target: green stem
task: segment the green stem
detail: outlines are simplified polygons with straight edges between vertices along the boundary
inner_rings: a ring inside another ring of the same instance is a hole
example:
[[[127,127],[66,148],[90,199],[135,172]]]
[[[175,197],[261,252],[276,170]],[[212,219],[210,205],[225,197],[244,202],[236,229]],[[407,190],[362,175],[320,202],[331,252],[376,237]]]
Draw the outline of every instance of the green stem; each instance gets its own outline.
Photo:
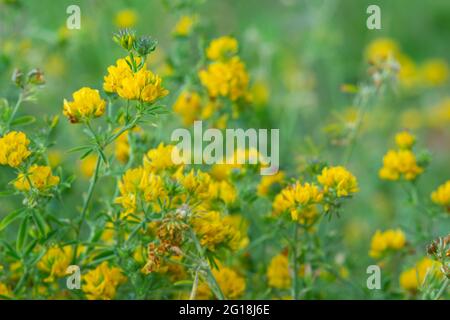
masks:
[[[434,298],[434,300],[438,300],[444,293],[446,290],[448,286],[450,281],[449,278],[445,278],[445,280],[444,280],[442,285],[439,291]]]
[[[293,232],[293,242],[291,246],[292,252],[292,289],[292,296],[294,300],[297,300],[298,286],[298,281],[297,268],[298,270],[297,261],[297,253],[298,231],[298,222],[294,221]]]
[[[73,256],[72,260],[76,263],[77,258],[79,242],[80,242],[81,233],[81,229],[84,221],[86,217],[87,210],[92,197],[95,185],[98,179],[99,172],[101,164],[101,156],[99,155],[98,154],[95,170],[92,177],[91,176],[90,184],[89,186],[87,195],[84,202],[81,214],[80,220],[77,227],[77,233],[76,237],[77,241],[74,247]]]
[[[193,284],[190,295],[189,300],[195,300],[197,292],[198,284],[198,276],[199,270],[197,269],[195,273],[195,275],[194,279]]]
[[[218,300],[225,300],[225,298],[222,291],[213,274],[210,266],[206,259],[205,259],[203,250],[200,243],[197,238],[194,231],[191,228],[190,233],[191,237],[194,243],[198,253],[200,255],[202,268],[203,267],[204,267],[207,274],[208,281],[213,290],[212,290],[216,296]]]
[[[19,95],[18,99],[8,120],[6,126],[7,130],[9,130],[10,126],[16,115],[20,106],[23,101],[23,91],[21,91]]]

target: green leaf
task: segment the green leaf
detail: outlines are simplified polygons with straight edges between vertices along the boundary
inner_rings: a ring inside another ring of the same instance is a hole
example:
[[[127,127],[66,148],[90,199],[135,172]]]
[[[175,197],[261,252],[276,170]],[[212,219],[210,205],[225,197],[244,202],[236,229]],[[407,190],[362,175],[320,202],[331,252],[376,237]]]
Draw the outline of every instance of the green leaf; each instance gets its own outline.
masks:
[[[31,124],[35,122],[36,120],[36,118],[32,116],[28,115],[27,116],[23,116],[16,119],[11,122],[11,126],[23,126]]]
[[[16,250],[19,252],[21,252],[27,235],[28,221],[28,216],[26,216],[22,221],[18,231],[16,245]]]
[[[16,260],[20,260],[20,256],[19,255],[12,246],[8,244],[5,240],[1,239],[0,238],[0,243],[2,244],[5,249],[5,253],[11,257]]]
[[[46,233],[46,223],[44,219],[41,214],[37,211],[36,210],[33,214],[33,219],[42,237],[45,237]]]
[[[18,218],[24,213],[24,209],[22,208],[12,212],[3,218],[3,219],[0,223],[0,231],[1,231],[5,228],[11,223]]]

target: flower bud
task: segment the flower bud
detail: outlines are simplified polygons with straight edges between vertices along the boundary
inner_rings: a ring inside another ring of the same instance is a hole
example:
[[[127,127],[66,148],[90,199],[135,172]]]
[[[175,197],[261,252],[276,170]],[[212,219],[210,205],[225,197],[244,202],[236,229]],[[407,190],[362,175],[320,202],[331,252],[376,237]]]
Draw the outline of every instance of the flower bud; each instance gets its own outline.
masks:
[[[138,40],[134,42],[134,48],[139,55],[141,56],[145,56],[155,50],[158,42],[150,37],[144,36],[138,39]]]
[[[127,29],[123,29],[113,35],[113,40],[121,46],[128,51],[130,51],[133,47],[135,40],[135,35],[134,31]]]

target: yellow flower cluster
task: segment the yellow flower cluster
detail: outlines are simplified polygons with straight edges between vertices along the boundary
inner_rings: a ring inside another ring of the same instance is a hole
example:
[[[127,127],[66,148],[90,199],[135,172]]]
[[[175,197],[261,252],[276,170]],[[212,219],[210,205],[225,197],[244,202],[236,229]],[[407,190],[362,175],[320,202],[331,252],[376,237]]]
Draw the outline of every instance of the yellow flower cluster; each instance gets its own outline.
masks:
[[[10,297],[12,296],[12,292],[10,288],[4,283],[0,282],[0,296],[1,296]],[[0,301],[2,298],[0,297]]]
[[[30,142],[26,136],[23,132],[12,131],[0,138],[0,164],[4,165],[8,165],[13,168],[17,167],[26,159],[30,156],[31,152],[28,148]]]
[[[273,214],[277,216],[285,212],[290,213],[292,220],[298,221],[303,224],[311,222],[318,215],[317,205],[323,204],[326,212],[331,208],[330,202],[338,198],[351,196],[354,193],[358,192],[358,186],[356,178],[348,170],[341,166],[335,167],[327,167],[323,168],[321,174],[317,176],[317,180],[322,188],[313,183],[306,183],[302,184],[298,181],[282,189],[280,193],[276,195],[272,205],[273,209]]]
[[[27,175],[20,173],[17,179],[14,183],[15,188],[21,191],[26,191],[30,190],[30,181],[32,186],[32,187],[40,191],[42,191],[57,185],[61,179],[57,176],[53,176],[51,170],[50,166],[41,166],[34,164],[28,169]]]
[[[351,174],[348,170],[341,166],[335,167],[325,167],[322,171],[321,175],[317,177],[318,182],[323,186],[325,194],[326,193],[334,192],[338,197],[343,197],[348,196],[354,193],[358,192],[358,187],[356,178]]]
[[[71,262],[72,256],[72,247],[68,246],[60,247],[54,246],[49,248],[45,254],[37,264],[38,269],[49,274],[47,278],[43,281],[48,282],[53,282],[56,277],[62,277],[66,275],[66,271]]]
[[[115,17],[115,25],[122,29],[129,28],[133,27],[136,24],[137,20],[137,14],[134,10],[130,9],[125,9],[118,12]]]
[[[403,289],[412,293],[415,293],[424,282],[425,278],[432,277],[443,277],[443,274],[439,270],[439,263],[427,257],[425,257],[420,261],[413,267],[402,272],[399,279],[400,285]]]
[[[181,116],[184,125],[186,126],[190,125],[197,119],[200,112],[202,106],[201,103],[201,97],[197,92],[183,91],[177,99],[173,107],[173,111]]]
[[[273,213],[277,216],[287,211],[290,213],[292,220],[298,221],[302,223],[306,223],[315,218],[317,214],[317,209],[316,205],[320,203],[323,198],[323,194],[315,184],[306,183],[304,184],[298,182],[285,188],[275,197],[273,204]]]
[[[437,188],[438,189],[433,192],[432,191],[431,197],[432,201],[437,204],[445,207],[450,210],[450,180],[449,180],[443,184]]]
[[[174,28],[173,33],[175,36],[184,37],[189,36],[191,33],[195,25],[197,20],[197,16],[193,16],[185,15],[180,18],[176,24]]]
[[[103,116],[106,106],[106,102],[101,98],[98,90],[93,89],[86,87],[84,87],[73,93],[73,101],[70,102],[64,99],[64,103],[63,114],[68,117],[71,123],[76,123],[87,120],[91,118]]]
[[[133,61],[128,57],[116,61],[116,65],[108,67],[108,75],[104,77],[104,82],[103,87],[106,92],[117,93],[122,98],[129,100],[138,100],[143,102],[152,103],[170,93],[162,85],[162,79],[157,75],[146,69],[146,64],[139,70],[134,73],[129,64],[133,64]],[[140,64],[140,59],[135,59],[134,64]]]
[[[240,98],[245,98],[248,94],[249,77],[244,64],[236,54],[238,49],[237,41],[233,38],[229,37],[222,37],[212,41],[210,45],[206,50],[207,57],[213,62],[209,64],[206,70],[200,70],[199,75],[202,84],[208,91],[210,96],[214,98],[220,96],[227,97],[234,101]]]
[[[90,300],[110,300],[114,298],[116,293],[117,287],[122,283],[126,282],[126,277],[122,273],[120,269],[116,267],[109,267],[107,262],[103,262],[94,269],[87,272],[83,277],[84,283],[82,286],[82,290],[86,296]]]
[[[279,289],[285,289],[290,288],[291,284],[291,276],[289,272],[289,264],[288,257],[284,254],[278,254],[272,258],[268,267],[267,272],[268,283],[270,287],[273,287]]]
[[[378,66],[387,62],[397,62],[400,68],[398,76],[402,85],[409,88],[419,85],[426,86],[439,86],[444,84],[447,82],[449,75],[449,68],[447,62],[442,59],[434,58],[427,60],[422,64],[418,66],[412,59],[401,50],[399,46],[394,40],[387,38],[378,38],[371,42],[366,49],[366,58],[370,63]]]
[[[416,156],[411,149],[415,142],[415,137],[408,132],[404,131],[397,134],[395,138],[399,150],[389,150],[383,158],[383,166],[379,171],[379,177],[382,179],[395,181],[401,178],[408,180],[413,180],[425,170],[417,164]]]
[[[406,242],[406,237],[402,230],[398,229],[390,229],[382,232],[378,229],[373,236],[371,242],[371,248],[369,254],[371,257],[377,259],[383,256],[387,251],[391,250],[396,251],[401,249],[405,246]]]
[[[248,89],[249,77],[244,64],[239,57],[234,57],[227,61],[217,61],[210,64],[206,70],[202,70],[198,73],[202,84],[207,88],[210,96],[214,98],[220,96],[227,97],[234,101],[240,98],[244,98],[248,93]]]
[[[220,288],[226,299],[238,299],[244,293],[246,288],[246,284],[245,279],[241,276],[234,270],[230,268],[220,266],[219,269],[213,269],[212,272]],[[206,282],[202,282],[198,287],[197,298],[201,300],[209,299],[213,297],[212,293]]]
[[[173,149],[177,148],[172,145],[164,145],[164,143],[160,143],[157,148],[151,149],[147,153],[144,157],[144,167],[147,168],[153,172],[160,172],[165,170],[169,170],[177,168],[177,166],[172,160],[172,153],[177,151]]]
[[[224,36],[219,38],[212,40],[209,46],[206,50],[206,55],[209,60],[225,60],[237,54],[238,50],[238,43],[236,39],[232,37],[228,36]]]
[[[240,246],[242,238],[240,230],[233,223],[233,222],[222,217],[221,213],[217,211],[200,211],[195,213],[191,220],[192,225],[194,230],[198,236],[201,245],[207,248],[211,251],[215,251],[218,246],[222,245],[234,250],[238,249]]]
[[[119,183],[120,196],[115,199],[115,203],[120,205],[124,208],[123,215],[125,217],[130,214],[136,212],[137,208],[137,201],[140,196],[148,202],[152,202],[158,200],[165,200],[166,194],[162,178],[149,170],[142,167],[127,170]]]
[[[396,145],[401,149],[408,149],[408,150],[412,148],[415,142],[415,136],[410,133],[411,132],[405,131],[403,131],[396,134],[395,139]]]

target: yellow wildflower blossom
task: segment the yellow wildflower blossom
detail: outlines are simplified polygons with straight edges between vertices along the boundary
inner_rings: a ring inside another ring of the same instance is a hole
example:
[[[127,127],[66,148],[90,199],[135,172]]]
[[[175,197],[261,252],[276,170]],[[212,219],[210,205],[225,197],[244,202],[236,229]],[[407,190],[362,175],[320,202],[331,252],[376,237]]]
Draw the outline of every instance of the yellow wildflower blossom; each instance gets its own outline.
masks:
[[[64,99],[64,107],[63,114],[68,117],[71,123],[76,123],[87,120],[94,117],[99,117],[103,115],[105,111],[106,106],[106,102],[101,98],[98,90],[93,89],[86,87],[84,87],[79,90],[73,93],[73,100],[74,101],[70,102]]]
[[[190,125],[198,118],[201,107],[201,99],[200,95],[196,92],[183,91],[178,98],[173,107],[174,112],[181,116],[184,125],[186,126]]]
[[[135,10],[129,9],[125,9],[120,11],[116,14],[116,15],[114,20],[117,27],[124,29],[125,28],[129,28],[134,27],[137,21],[137,14]]]
[[[234,57],[227,61],[219,61],[211,63],[206,70],[200,70],[199,75],[202,85],[206,87],[211,97],[217,97],[219,96],[228,97],[233,101],[245,97],[248,93],[248,89],[249,77],[244,64],[238,57]]]
[[[427,257],[425,257],[420,261],[412,268],[406,270],[401,273],[399,281],[402,288],[407,291],[414,293],[418,290],[420,286],[424,283],[425,277],[430,277],[434,276],[438,277],[442,277],[443,275],[439,270],[439,263]]]
[[[49,248],[45,254],[37,264],[38,269],[44,272],[49,273],[49,276],[43,281],[50,282],[54,281],[56,277],[62,277],[66,275],[66,271],[71,262],[72,256],[72,247],[68,245],[61,248],[56,246]]]
[[[403,177],[404,179],[409,180],[413,180],[419,175],[423,172],[423,168],[417,165],[415,154],[409,150],[398,150],[400,151],[389,150],[383,159],[383,167],[380,169],[379,174],[380,178],[386,180],[391,180],[395,181]]]
[[[431,193],[431,200],[435,203],[442,206],[447,207],[450,211],[450,180],[449,180],[443,184],[437,188],[438,189]]]
[[[343,197],[348,196],[354,193],[358,192],[358,186],[356,178],[345,168],[341,166],[334,167],[327,167],[323,169],[321,174],[317,178],[318,182],[324,187],[324,192],[327,193],[333,190],[336,193],[337,197]]]
[[[238,50],[238,43],[236,39],[232,37],[228,36],[225,36],[212,40],[209,46],[206,50],[206,54],[209,60],[217,60],[226,59],[236,54]]]
[[[221,267],[218,269],[213,269],[212,272],[220,288],[226,299],[237,299],[243,295],[245,291],[246,287],[245,279],[241,276],[234,270],[230,268],[226,267]],[[209,299],[213,297],[212,292],[206,282],[202,282],[198,287],[197,298],[202,300]]]
[[[199,238],[200,244],[213,252],[218,246],[222,245],[227,246],[234,250],[239,248],[241,238],[241,234],[239,230],[231,221],[224,219],[218,211],[203,211],[195,213],[191,220],[193,228]]]
[[[317,186],[309,183],[301,184],[297,181],[295,184],[287,186],[275,197],[273,204],[273,213],[277,216],[287,211],[291,216],[292,220],[299,221],[302,223],[307,222],[315,217],[317,213],[316,205],[322,201],[323,195]]]
[[[57,176],[53,176],[51,170],[50,166],[41,166],[34,164],[28,170],[27,177],[24,173],[20,173],[17,179],[14,183],[15,188],[21,191],[26,191],[30,190],[30,181],[33,188],[42,191],[57,185],[61,179]]]
[[[185,15],[180,18],[176,24],[173,31],[173,34],[177,36],[184,37],[190,35],[194,27],[197,20],[197,16],[193,16]]]
[[[12,292],[9,286],[8,286],[4,283],[0,282],[0,296],[11,297],[12,296]],[[1,301],[1,297],[0,298]]]
[[[387,38],[379,38],[374,40],[367,46],[365,54],[367,59],[368,60],[373,63],[379,63],[384,61],[390,58],[397,57],[400,51],[400,50],[397,44],[394,40]]]
[[[291,284],[291,277],[289,271],[289,264],[288,257],[284,254],[278,254],[272,258],[268,267],[267,272],[268,283],[270,287],[273,287],[279,289],[285,289],[290,288]]]
[[[132,64],[130,58],[127,56],[126,58],[122,58],[117,60],[115,65],[110,66],[107,68],[108,74],[104,78],[103,88],[107,92],[117,92],[118,88],[121,87],[122,80],[129,78],[133,76],[133,72],[128,63]],[[135,62],[136,64],[140,64],[140,60],[137,58]]]
[[[449,68],[448,64],[445,60],[441,59],[432,59],[427,61],[422,65],[421,70],[421,75],[423,80],[427,85],[434,86],[438,86],[444,84],[448,80],[449,74]]]
[[[12,131],[0,138],[0,165],[8,165],[11,167],[18,167],[24,160],[30,156],[31,152],[28,148],[30,142],[26,136],[23,132]]]
[[[378,229],[373,236],[371,242],[371,248],[369,254],[372,258],[379,259],[386,251],[391,250],[399,250],[404,247],[406,243],[406,239],[405,235],[402,230],[398,229],[390,229],[382,232]]]
[[[109,267],[107,262],[103,262],[94,269],[87,272],[83,277],[84,283],[82,286],[82,290],[86,295],[89,300],[110,300],[115,297],[116,291],[118,286],[126,281],[126,277],[122,273],[120,269],[116,267]]]
[[[401,149],[411,149],[413,146],[415,142],[415,136],[410,133],[407,131],[403,131],[396,134],[395,139],[397,146]]]
[[[178,166],[172,161],[172,153],[176,151],[174,151],[175,146],[171,145],[164,145],[164,143],[160,143],[157,148],[152,149],[148,151],[143,160],[145,168],[151,170],[149,171],[157,172],[174,168]]]

